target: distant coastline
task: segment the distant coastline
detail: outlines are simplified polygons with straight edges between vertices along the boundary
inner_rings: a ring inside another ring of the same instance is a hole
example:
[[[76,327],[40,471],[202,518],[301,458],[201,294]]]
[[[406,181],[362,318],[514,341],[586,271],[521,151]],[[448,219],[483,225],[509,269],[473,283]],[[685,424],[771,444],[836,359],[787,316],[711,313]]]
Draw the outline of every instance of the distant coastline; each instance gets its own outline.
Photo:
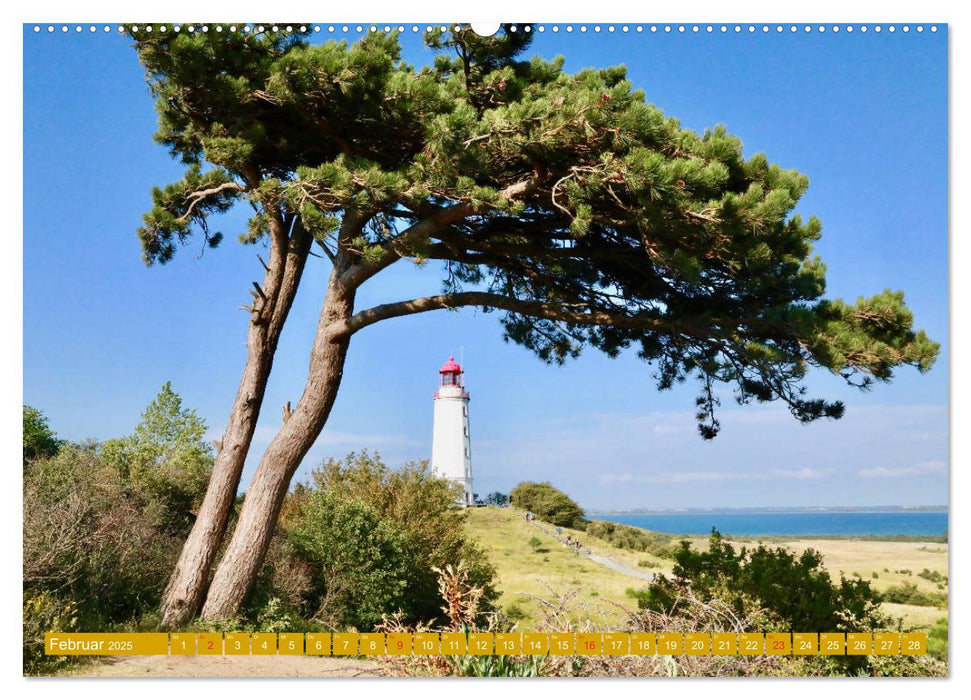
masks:
[[[948,513],[948,506],[902,506],[886,505],[882,506],[809,507],[801,506],[760,507],[742,507],[738,508],[724,507],[698,508],[597,508],[585,509],[588,516],[607,515],[632,515],[721,514],[795,513],[905,513],[909,512],[932,513]]]
[[[871,536],[898,538],[931,538],[946,542],[950,514],[946,508],[925,506],[918,508],[893,507],[869,508],[773,508],[648,510],[644,509],[615,512],[587,513],[589,518],[609,521],[653,531],[674,534],[704,534],[716,529],[723,534],[735,536],[844,536],[848,537]]]

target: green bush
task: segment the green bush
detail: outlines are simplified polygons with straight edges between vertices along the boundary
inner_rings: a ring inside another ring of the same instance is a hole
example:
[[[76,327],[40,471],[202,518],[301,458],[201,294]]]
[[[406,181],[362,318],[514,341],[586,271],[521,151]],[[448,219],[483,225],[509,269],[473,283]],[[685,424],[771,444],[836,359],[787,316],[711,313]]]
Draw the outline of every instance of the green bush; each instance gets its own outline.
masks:
[[[650,609],[651,594],[650,589],[645,587],[640,589],[630,588],[626,589],[625,594],[629,597],[633,598],[637,601],[639,609]]]
[[[108,630],[119,627],[141,629],[154,618],[163,591],[182,546],[191,518],[191,507],[201,499],[212,459],[201,438],[206,426],[190,412],[183,411],[177,395],[167,386],[147,410],[133,437],[107,443],[59,444],[56,452],[38,453],[23,466],[23,560],[25,673],[54,668],[38,657],[44,633],[69,627],[89,631]],[[127,452],[114,449],[122,444],[129,448]]]
[[[883,591],[882,598],[886,602],[919,606],[946,607],[947,603],[947,594],[928,592],[919,589],[914,582],[904,582],[904,583],[892,586]]]
[[[932,571],[925,568],[919,573],[916,575],[934,583],[942,583],[947,581],[947,577],[936,571]]]
[[[170,383],[166,383],[144,413],[133,434],[124,438],[107,441],[101,445],[101,453],[105,461],[116,469],[143,513],[154,525],[181,536],[187,535],[194,517],[192,512],[206,490],[213,463],[213,448],[204,438],[207,428],[205,423],[193,410],[183,408],[181,398],[172,389]]]
[[[319,584],[324,590],[324,608],[317,613],[327,617],[326,621],[336,627],[347,625],[360,629],[369,629],[379,622],[384,614],[409,609],[409,583],[417,578],[417,563],[415,553],[405,533],[391,522],[382,519],[375,509],[358,500],[343,501],[330,492],[316,492],[308,503],[303,521],[291,531],[291,539],[298,553],[315,566]]]
[[[810,632],[843,631],[868,631],[884,623],[878,612],[880,597],[865,580],[843,578],[835,585],[822,565],[822,555],[812,550],[805,550],[799,557],[783,547],[771,549],[761,544],[754,550],[741,549],[738,553],[713,530],[707,551],[694,551],[686,540],[676,554],[672,580],[660,575],[649,587],[650,594],[643,602],[643,606],[656,611],[676,614],[684,604],[682,593],[687,589],[703,602],[719,600],[729,605],[741,616],[758,609],[765,610],[783,629]]]
[[[442,611],[435,570],[466,562],[469,584],[482,590],[482,612],[488,611],[498,595],[494,587],[495,571],[482,550],[464,535],[465,510],[456,507],[457,486],[432,474],[426,462],[410,463],[397,470],[388,469],[376,454],[352,453],[342,460],[329,460],[312,473],[310,484],[300,485],[286,498],[278,535],[272,547],[255,597],[258,601],[277,596],[305,615],[338,626],[351,624],[361,629],[373,627],[383,616],[401,612],[404,623],[441,619]]]
[[[85,628],[95,630],[109,624],[131,620],[156,607],[182,544],[182,540],[156,528],[145,517],[118,474],[101,459],[95,445],[81,446],[64,446],[54,457],[32,461],[24,476],[23,546],[23,577],[25,590],[48,591],[77,602],[78,614]]]
[[[39,410],[23,404],[23,458],[24,464],[31,460],[42,457],[49,457],[57,453],[61,443],[49,426],[47,417]]]
[[[548,482],[520,482],[509,494],[511,502],[520,509],[531,511],[540,519],[554,525],[579,529],[583,529],[585,525],[584,510],[563,492],[555,488]]]
[[[929,655],[941,661],[947,662],[948,653],[948,618],[945,617],[937,621],[928,633],[927,647],[927,651]]]
[[[61,600],[48,591],[25,591],[23,598],[23,670],[26,675],[48,675],[71,662],[71,657],[57,656],[48,656],[44,653],[45,635],[49,632],[68,632],[77,630],[76,606],[73,602]]]
[[[506,617],[513,622],[517,622],[527,618],[528,616],[526,612],[516,603],[512,603],[506,607],[505,612]]]
[[[590,535],[604,540],[621,549],[649,553],[662,558],[671,558],[675,548],[675,538],[669,535],[613,522],[598,520],[592,520],[587,523],[586,532]]]

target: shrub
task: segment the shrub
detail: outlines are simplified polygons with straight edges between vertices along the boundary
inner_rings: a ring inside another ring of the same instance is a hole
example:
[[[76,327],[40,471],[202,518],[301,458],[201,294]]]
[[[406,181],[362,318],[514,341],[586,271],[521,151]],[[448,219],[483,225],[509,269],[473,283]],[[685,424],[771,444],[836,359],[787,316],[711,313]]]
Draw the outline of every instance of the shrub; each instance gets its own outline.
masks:
[[[385,613],[407,609],[409,582],[416,578],[416,563],[414,553],[406,535],[392,523],[381,519],[375,509],[358,500],[342,501],[330,492],[316,492],[312,497],[303,520],[291,533],[291,539],[299,554],[314,565],[316,581],[324,593],[316,616],[334,627],[348,625],[358,628],[369,628],[378,623]]]
[[[927,650],[928,654],[937,659],[946,662],[948,655],[948,618],[945,617],[937,621],[928,633]]]
[[[78,612],[84,627],[90,629],[135,618],[156,606],[182,544],[181,539],[155,528],[143,515],[115,471],[98,456],[96,446],[63,446],[55,457],[33,461],[24,474],[23,577],[25,590],[48,591],[77,602]]]
[[[24,464],[33,459],[53,456],[58,450],[61,444],[49,426],[47,417],[39,410],[23,404],[23,458]]]
[[[638,604],[638,608],[643,610],[650,609],[650,602],[651,596],[650,589],[645,587],[639,589],[631,588],[627,588],[625,592],[627,596],[635,599]]]
[[[190,412],[183,411],[177,395],[167,386],[148,409],[134,437],[106,443],[58,444],[58,450],[37,450],[23,469],[23,505],[24,669],[26,673],[47,672],[57,665],[53,660],[40,660],[44,632],[73,628],[91,631],[146,625],[152,621],[192,516],[188,509],[201,497],[212,458],[201,440],[205,425]],[[46,420],[35,420],[33,424],[46,426]],[[30,414],[25,407],[25,429]],[[114,449],[122,445],[129,451]]]
[[[651,610],[676,614],[683,604],[685,588],[702,601],[719,600],[730,606],[739,616],[749,614],[754,607],[767,611],[784,629],[812,632],[868,630],[884,622],[877,612],[880,598],[863,579],[842,579],[835,585],[823,567],[821,554],[808,549],[798,556],[783,548],[768,548],[762,544],[752,551],[742,548],[738,553],[713,530],[707,551],[694,551],[686,540],[674,557],[673,581],[662,575],[649,587],[650,595],[643,604]]]
[[[172,389],[170,383],[166,383],[145,411],[133,434],[124,438],[106,441],[100,448],[105,461],[116,469],[140,507],[144,517],[159,527],[181,536],[187,535],[194,517],[193,512],[206,490],[213,463],[212,447],[204,438],[207,426],[191,409],[183,408],[181,398]]]
[[[530,538],[528,543],[530,547],[534,550],[536,550],[542,545],[542,541],[538,537],[534,536]]]
[[[944,594],[924,591],[918,588],[914,582],[905,582],[901,584],[892,586],[883,591],[882,596],[884,601],[892,603],[920,606],[946,607],[948,597]]]
[[[528,614],[516,603],[513,603],[506,607],[505,612],[506,617],[513,622],[517,622],[527,618]]]
[[[411,463],[392,471],[374,454],[354,452],[342,460],[328,460],[312,474],[310,484],[300,485],[288,496],[281,518],[279,541],[272,550],[262,579],[266,584],[263,597],[275,596],[287,600],[318,620],[370,628],[384,616],[400,611],[404,622],[434,620],[442,616],[435,570],[464,563],[470,585],[482,589],[483,614],[498,596],[494,587],[495,571],[480,548],[464,536],[465,509],[456,508],[457,486],[430,473],[427,462]],[[283,582],[290,580],[289,591],[281,591]]]
[[[65,632],[74,631],[77,625],[76,606],[73,602],[60,600],[48,591],[25,591],[23,599],[23,670],[26,675],[49,675],[69,662],[71,658],[62,656],[48,656],[44,653],[45,635],[49,632]]]
[[[548,482],[520,482],[509,494],[511,502],[518,508],[531,511],[542,520],[557,526],[583,529],[585,522],[583,509],[563,492],[555,488]]]
[[[667,534],[649,531],[639,528],[608,521],[592,520],[587,523],[586,530],[589,535],[605,540],[617,548],[649,553],[662,558],[671,558],[674,550],[674,538]]]

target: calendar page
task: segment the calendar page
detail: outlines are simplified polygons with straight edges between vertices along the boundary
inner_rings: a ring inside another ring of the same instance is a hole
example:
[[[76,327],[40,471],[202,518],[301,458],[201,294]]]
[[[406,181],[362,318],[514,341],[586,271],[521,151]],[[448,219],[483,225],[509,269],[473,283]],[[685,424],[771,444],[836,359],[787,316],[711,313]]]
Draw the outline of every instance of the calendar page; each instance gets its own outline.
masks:
[[[949,674],[948,23],[679,23],[123,22],[23,24],[23,675],[34,677],[941,677]]]

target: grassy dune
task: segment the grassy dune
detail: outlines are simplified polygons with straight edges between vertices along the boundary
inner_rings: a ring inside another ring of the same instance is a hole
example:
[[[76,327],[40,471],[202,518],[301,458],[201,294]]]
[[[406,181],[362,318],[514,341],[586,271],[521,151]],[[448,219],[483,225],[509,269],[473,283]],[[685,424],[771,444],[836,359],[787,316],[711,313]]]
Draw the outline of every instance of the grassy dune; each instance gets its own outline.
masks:
[[[500,605],[518,619],[520,628],[529,630],[542,619],[542,604],[538,599],[548,599],[576,590],[575,602],[591,620],[609,625],[619,624],[625,617],[623,608],[636,609],[636,601],[625,593],[628,589],[645,587],[648,582],[612,570],[583,557],[578,557],[553,539],[524,521],[514,509],[489,508],[470,509],[467,531],[485,547],[499,574]],[[922,542],[893,542],[846,539],[772,539],[768,546],[784,546],[798,552],[811,547],[824,555],[824,565],[836,579],[842,573],[849,577],[857,575],[870,581],[874,589],[881,592],[892,586],[910,582],[928,593],[947,593],[938,589],[938,584],[918,575],[923,569],[948,576],[948,548],[946,544]],[[669,573],[672,562],[641,553],[619,549],[582,531],[563,529],[563,535],[572,534],[594,552],[641,571]],[[928,627],[947,615],[947,610],[934,607],[884,603],[885,611],[908,626]],[[687,537],[697,549],[707,547],[707,538]],[[535,550],[529,543],[533,536],[542,543]],[[751,541],[736,546],[756,546]]]
[[[519,620],[519,628],[526,630],[531,629],[543,618],[541,599],[547,600],[577,590],[577,594],[573,601],[580,609],[578,617],[585,616],[599,624],[617,625],[627,617],[621,607],[636,610],[636,601],[625,593],[627,589],[644,587],[646,582],[614,571],[575,554],[569,549],[524,521],[513,509],[478,508],[470,510],[467,525],[468,531],[486,550],[499,575],[500,604],[506,612]],[[586,533],[564,529],[564,535],[571,532],[595,553],[601,553],[630,566],[637,567],[638,559],[635,553],[621,551],[604,542],[586,537]],[[535,550],[529,543],[534,536],[542,542]]]

